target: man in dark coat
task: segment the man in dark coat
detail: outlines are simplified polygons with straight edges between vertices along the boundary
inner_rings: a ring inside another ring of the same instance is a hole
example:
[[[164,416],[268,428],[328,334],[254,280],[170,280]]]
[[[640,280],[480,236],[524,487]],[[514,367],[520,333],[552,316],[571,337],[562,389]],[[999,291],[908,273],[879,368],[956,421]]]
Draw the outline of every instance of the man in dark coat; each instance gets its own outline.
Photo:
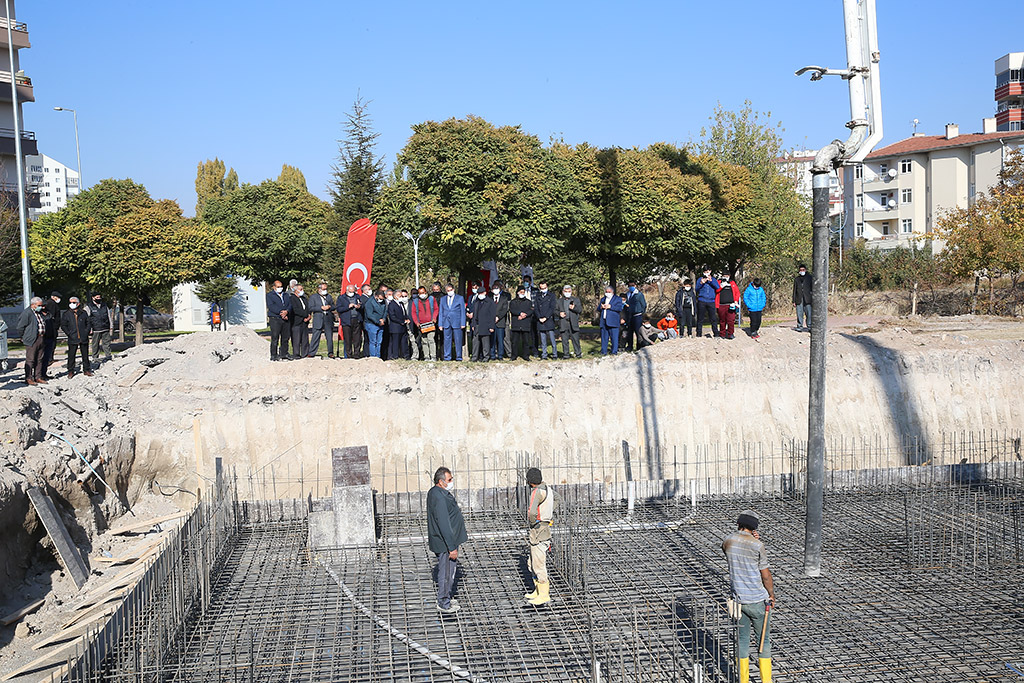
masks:
[[[286,293],[281,280],[275,280],[273,284],[271,290],[266,293],[266,304],[269,324],[271,335],[270,352],[271,361],[283,360],[288,359],[288,346],[291,335],[289,315],[290,311],[290,294]]]
[[[60,327],[67,337],[68,343],[67,374],[68,378],[73,378],[76,362],[76,353],[80,353],[82,358],[83,372],[85,376],[93,376],[89,360],[90,323],[88,314],[81,308],[79,298],[73,295],[69,300],[69,308],[63,312],[60,322]]]
[[[304,292],[304,285],[296,284],[291,295],[289,316],[291,324],[292,359],[304,358],[309,352],[309,331],[308,324],[311,318],[311,313],[308,300]]]
[[[91,365],[99,366],[99,353],[101,346],[104,352],[104,361],[112,360],[110,348],[110,342],[113,328],[110,310],[104,302],[101,293],[95,292],[91,295],[91,303],[87,305],[86,310],[89,314],[91,335],[90,351],[92,358]]]
[[[557,349],[555,335],[555,295],[549,291],[547,282],[541,281],[538,284],[538,291],[534,300],[534,311],[538,336],[539,352],[542,359],[548,359],[548,347],[550,343],[552,357],[557,359]]]
[[[33,297],[28,308],[21,313],[16,327],[16,331],[22,340],[26,352],[25,371],[26,383],[32,385],[49,383],[42,376],[45,347],[45,341],[46,319],[42,299],[38,297]]]
[[[573,355],[577,358],[581,358],[580,328],[579,321],[582,310],[582,304],[580,299],[574,295],[571,285],[564,285],[561,298],[556,303],[556,317],[559,331],[562,341],[563,358],[568,358],[570,354],[570,340],[573,346]]]
[[[463,516],[457,502],[452,494],[454,488],[453,475],[447,467],[440,467],[434,474],[433,485],[428,493],[426,502],[427,514],[428,546],[438,559],[437,572],[438,591],[437,604],[439,611],[444,614],[454,614],[459,608],[458,602],[451,597],[455,577],[459,546],[469,540]]]
[[[525,287],[521,285],[517,288],[516,297],[510,302],[510,324],[512,347],[511,360],[519,358],[525,360],[529,359],[530,353],[534,313],[534,304],[528,297]]]
[[[642,292],[635,281],[629,281],[626,298],[624,303],[626,324],[626,331],[625,350],[630,351],[634,350],[633,336],[639,337],[641,327],[643,323],[643,318],[647,310],[647,302]]]
[[[485,291],[480,291],[477,296],[474,310],[473,327],[475,339],[473,344],[471,360],[485,362],[490,359],[491,351],[491,337],[494,333],[497,316],[497,304],[494,298],[490,297]]]
[[[506,356],[506,335],[508,326],[509,308],[511,297],[503,288],[502,284],[499,280],[492,285],[490,298],[494,301],[496,308],[496,319],[494,332],[491,337],[490,360],[503,360]]]
[[[44,336],[44,362],[42,375],[44,379],[49,379],[48,372],[49,367],[52,363],[57,343],[57,336],[60,323],[60,315],[59,306],[62,296],[59,291],[53,291],[48,299],[44,299],[43,303],[46,319],[46,332]]]
[[[796,331],[809,332],[811,325],[813,277],[804,264],[800,264],[798,268],[798,274],[794,279],[792,302],[796,309],[797,321]]]
[[[388,360],[395,360],[406,359],[410,349],[409,342],[409,325],[411,321],[407,298],[398,295],[387,304],[387,320],[390,337],[388,356]]]
[[[343,339],[345,358],[359,358],[360,354],[363,320],[364,301],[356,292],[355,285],[349,284],[346,288],[345,294],[339,296],[337,302],[339,325]]]
[[[312,336],[309,346],[309,357],[313,357],[318,355],[321,334],[325,336],[328,353],[328,358],[334,358],[334,300],[328,292],[328,286],[326,282],[321,282],[317,291],[309,297],[309,304],[312,315]]]
[[[599,300],[597,304],[599,324],[601,335],[601,355],[607,355],[610,351],[613,356],[618,353],[621,316],[624,306],[622,299],[615,294],[612,286],[608,285],[605,289],[605,295]]]

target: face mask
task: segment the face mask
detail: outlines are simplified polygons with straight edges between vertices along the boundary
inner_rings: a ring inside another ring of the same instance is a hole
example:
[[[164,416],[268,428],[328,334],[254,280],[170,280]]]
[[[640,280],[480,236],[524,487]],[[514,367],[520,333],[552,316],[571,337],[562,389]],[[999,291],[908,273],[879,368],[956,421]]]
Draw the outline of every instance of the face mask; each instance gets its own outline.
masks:
[[[394,299],[393,295],[388,295],[387,297],[386,295],[386,300],[390,302],[391,301]]]
[[[77,303],[70,303],[69,306],[70,309],[76,309],[78,305]]]
[[[277,293],[282,293],[283,291],[283,287],[277,287],[273,290]]]
[[[323,296],[327,294],[327,289],[322,289],[318,290],[320,295]]]
[[[486,298],[486,293],[480,293],[478,296],[479,299],[482,300]]]
[[[547,289],[542,287],[539,291],[543,294],[547,293]]]
[[[686,291],[691,291],[691,286],[685,286],[684,289]]]
[[[54,298],[55,303],[59,304],[61,301],[61,299],[60,298],[56,298],[55,300]]]
[[[801,270],[800,272],[799,270],[799,275],[802,276],[806,275],[806,271]]]
[[[477,294],[478,290],[478,288],[477,287],[473,287],[471,291],[472,291],[473,294]]]
[[[407,296],[403,296],[405,297],[400,297],[399,301],[402,303],[407,303],[409,299]]]
[[[447,492],[451,492],[455,490],[455,484],[454,480],[447,482],[446,487]]]
[[[644,327],[646,328],[650,328],[651,326],[651,324],[649,323],[644,323]]]
[[[630,293],[634,293],[636,290],[636,288],[632,286],[631,285],[628,289],[628,290]]]
[[[527,298],[526,297],[526,293],[524,292],[518,292],[517,294],[518,298],[523,299]]]
[[[425,293],[421,293],[418,295],[421,300],[425,300],[426,299],[428,295]]]
[[[500,294],[501,289],[494,288],[496,289],[492,289],[492,293],[496,295]]]
[[[446,294],[450,297],[454,294],[453,290],[447,290]]]

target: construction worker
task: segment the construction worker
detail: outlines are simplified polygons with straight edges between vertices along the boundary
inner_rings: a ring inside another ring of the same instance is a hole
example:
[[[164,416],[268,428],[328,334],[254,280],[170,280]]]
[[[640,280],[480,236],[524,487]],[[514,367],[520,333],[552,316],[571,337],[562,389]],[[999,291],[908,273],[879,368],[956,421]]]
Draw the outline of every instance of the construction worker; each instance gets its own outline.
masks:
[[[727,537],[722,545],[728,564],[733,599],[739,604],[738,655],[739,683],[749,683],[749,653],[752,625],[759,643],[759,667],[762,683],[771,683],[771,668],[769,626],[769,614],[775,603],[773,583],[765,548],[758,534],[759,520],[755,511],[745,510],[739,514],[737,522],[738,530]]]
[[[551,529],[554,506],[554,491],[543,482],[541,469],[531,467],[526,474],[527,482],[531,490],[529,510],[528,511],[529,567],[534,579],[534,592],[523,595],[525,599],[536,607],[550,602],[550,584],[546,568],[546,555],[550,548],[552,535]]]

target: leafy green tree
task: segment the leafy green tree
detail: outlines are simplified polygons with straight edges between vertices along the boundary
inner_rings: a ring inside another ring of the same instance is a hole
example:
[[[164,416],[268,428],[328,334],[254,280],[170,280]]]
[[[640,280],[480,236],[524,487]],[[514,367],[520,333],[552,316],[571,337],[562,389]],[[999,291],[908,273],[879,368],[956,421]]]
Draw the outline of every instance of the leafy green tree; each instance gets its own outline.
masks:
[[[693,145],[698,153],[711,156],[724,162],[747,167],[765,179],[779,172],[774,162],[783,153],[782,124],[771,120],[771,112],[756,112],[750,100],[746,100],[742,109],[738,112],[725,109],[719,101],[710,119],[711,125],[701,128],[700,139]]]
[[[137,312],[143,310],[143,303],[150,295],[175,284],[209,278],[216,272],[223,272],[229,239],[223,229],[195,219],[184,219],[177,203],[170,200],[152,201],[142,186],[127,180],[104,180],[71,200],[65,210],[42,217],[33,227],[32,257],[38,271],[46,278],[65,277],[75,279],[94,289],[118,294],[121,299],[130,296],[137,302]],[[143,342],[143,325],[136,324],[136,346]]]
[[[9,305],[19,301],[22,291],[20,232],[20,226],[17,212],[10,209],[0,207],[0,305]]]
[[[238,175],[233,166],[227,173],[224,182],[224,194],[229,194],[239,188],[239,180]]]
[[[212,197],[224,196],[225,190],[225,163],[217,158],[198,163],[195,187],[197,196],[196,211],[196,217],[202,217],[206,202]]]
[[[283,164],[281,172],[276,182],[286,185],[290,185],[303,190],[307,190],[306,180],[302,172],[298,168],[287,164]]]
[[[244,185],[230,195],[211,198],[204,212],[204,220],[226,229],[230,242],[228,268],[222,270],[247,277],[254,283],[279,278],[309,278],[316,273],[331,215],[329,206],[305,190],[288,184],[268,180],[258,185]]]
[[[226,320],[228,302],[239,292],[235,278],[224,275],[213,278],[195,287],[194,291],[198,299],[205,303],[215,303],[220,306],[222,315],[221,320]]]

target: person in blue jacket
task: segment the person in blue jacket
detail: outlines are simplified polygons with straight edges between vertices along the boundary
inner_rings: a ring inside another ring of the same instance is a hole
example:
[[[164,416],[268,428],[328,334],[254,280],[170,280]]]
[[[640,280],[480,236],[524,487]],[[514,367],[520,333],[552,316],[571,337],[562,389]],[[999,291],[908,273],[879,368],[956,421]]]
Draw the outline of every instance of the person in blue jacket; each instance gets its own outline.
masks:
[[[285,293],[281,280],[275,280],[270,291],[266,292],[266,305],[268,316],[268,322],[271,333],[271,345],[270,349],[271,361],[284,360],[289,359],[288,347],[291,336],[291,327],[289,318],[290,304],[290,295]]]
[[[747,309],[750,324],[749,329],[750,336],[755,339],[759,338],[759,331],[761,324],[763,311],[766,305],[766,294],[761,285],[761,280],[755,277],[750,284],[746,287],[743,293],[743,302]]]
[[[643,318],[647,311],[647,303],[643,294],[639,289],[636,281],[629,281],[626,299],[624,303],[626,311],[626,319],[627,323],[625,349],[627,351],[632,351],[634,347],[633,341],[634,337],[640,338],[640,330],[643,324]],[[636,346],[639,350],[639,340]]]
[[[453,284],[448,283],[445,288],[445,294],[440,300],[438,319],[438,323],[443,335],[443,360],[450,362],[453,358],[457,361],[462,361],[463,335],[466,325],[466,305],[463,297],[455,293]]]
[[[608,285],[605,289],[605,294],[599,301],[597,306],[601,338],[601,355],[609,355],[609,341],[611,348],[611,354],[615,356],[618,352],[619,340],[619,330],[621,323],[621,315],[624,305],[622,299],[615,294],[612,286]]]
[[[703,325],[706,323],[710,325],[713,337],[719,336],[718,323],[716,308],[716,293],[722,288],[718,280],[711,276],[711,268],[704,265],[702,275],[698,280],[696,288],[697,304],[697,337],[703,336]]]

